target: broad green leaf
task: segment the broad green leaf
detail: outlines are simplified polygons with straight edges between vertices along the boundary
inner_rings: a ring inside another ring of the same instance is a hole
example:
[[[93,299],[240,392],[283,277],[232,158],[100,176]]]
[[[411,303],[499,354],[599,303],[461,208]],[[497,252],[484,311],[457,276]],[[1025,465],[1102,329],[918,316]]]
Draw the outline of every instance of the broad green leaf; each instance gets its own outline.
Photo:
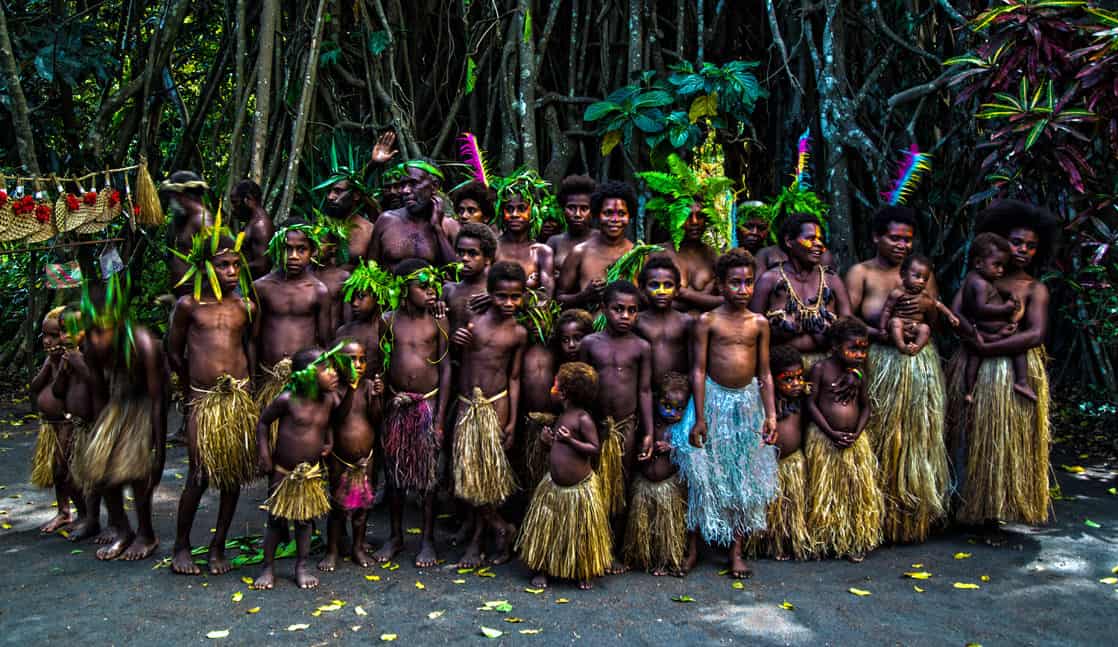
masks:
[[[617,130],[606,133],[602,140],[600,149],[603,156],[608,156],[612,151],[620,142],[622,138],[621,133]]]
[[[614,111],[618,111],[620,108],[617,103],[607,100],[594,103],[588,106],[583,116],[584,121],[590,122],[599,120]]]
[[[1040,119],[1030,130],[1025,143],[1025,150],[1029,150],[1034,145],[1049,123],[1049,119]]]
[[[697,97],[693,101],[688,112],[688,118],[692,124],[698,122],[701,118],[709,116],[712,117],[718,115],[717,106],[717,94],[710,94]]]

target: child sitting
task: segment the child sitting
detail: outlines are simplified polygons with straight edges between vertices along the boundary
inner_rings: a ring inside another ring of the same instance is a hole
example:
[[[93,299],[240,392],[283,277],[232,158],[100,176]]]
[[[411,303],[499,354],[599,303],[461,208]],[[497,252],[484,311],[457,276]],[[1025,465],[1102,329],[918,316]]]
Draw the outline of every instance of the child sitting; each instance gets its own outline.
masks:
[[[608,515],[599,480],[590,462],[600,453],[601,445],[593,419],[587,409],[598,395],[597,373],[588,365],[579,361],[561,365],[552,394],[562,401],[563,410],[553,431],[547,430],[543,435],[544,441],[550,443],[549,471],[535,489],[516,548],[525,565],[535,573],[531,583],[533,587],[542,588],[548,585],[548,577],[578,580],[580,589],[591,589],[591,579],[605,573],[611,562],[612,546]]]
[[[862,434],[870,415],[862,372],[869,346],[867,326],[859,320],[844,317],[834,323],[826,333],[832,349],[831,355],[813,366],[810,373],[812,392],[808,405],[811,422],[807,429],[806,452],[809,486],[807,523],[815,546],[821,553],[844,557],[858,563],[882,541],[883,496],[878,483],[878,462],[868,438]],[[840,377],[853,376],[857,385],[856,393],[852,399],[839,384]]]
[[[1009,336],[1017,332],[1017,324],[1014,319],[1021,306],[1012,296],[1003,296],[995,284],[1004,274],[1011,250],[1008,241],[999,235],[991,233],[982,233],[975,237],[971,245],[970,255],[972,268],[965,277],[961,287],[962,301],[960,316],[971,322],[977,333],[986,343]],[[1034,403],[1037,399],[1036,393],[1028,383],[1027,356],[1024,352],[1012,356],[1014,375],[1013,391]],[[971,402],[982,358],[972,353],[967,356],[965,372],[966,386],[966,401]]]
[[[682,577],[687,539],[686,514],[686,502],[683,488],[677,476],[678,468],[671,462],[671,426],[680,421],[691,395],[690,383],[685,375],[670,370],[658,381],[654,418],[654,432],[652,456],[640,464],[640,471],[633,480],[623,555],[627,565],[649,570],[653,576],[674,575]]]
[[[326,473],[321,464],[321,459],[331,453],[332,445],[330,417],[338,402],[338,376],[332,361],[339,348],[326,353],[316,347],[299,351],[292,357],[292,371],[284,391],[262,410],[256,432],[260,469],[269,479],[269,497],[266,503],[269,514],[263,545],[263,569],[251,588],[265,590],[274,587],[274,559],[276,548],[287,521],[294,521],[296,546],[295,580],[300,588],[314,588],[319,582],[307,566],[311,537],[311,520],[330,512],[330,505],[326,490]],[[279,422],[274,448],[270,444],[270,428],[273,421]]]
[[[947,306],[927,293],[927,287],[932,274],[932,266],[930,260],[919,254],[909,254],[901,264],[899,270],[902,282],[902,286],[891,291],[881,311],[880,328],[886,331],[890,339],[899,351],[912,355],[918,354],[931,339],[932,327],[937,313],[944,315],[954,328],[958,326],[958,319]],[[926,303],[925,307],[908,316],[902,316],[895,307],[902,301],[907,299],[917,304]],[[919,300],[922,295],[927,297],[926,301]]]

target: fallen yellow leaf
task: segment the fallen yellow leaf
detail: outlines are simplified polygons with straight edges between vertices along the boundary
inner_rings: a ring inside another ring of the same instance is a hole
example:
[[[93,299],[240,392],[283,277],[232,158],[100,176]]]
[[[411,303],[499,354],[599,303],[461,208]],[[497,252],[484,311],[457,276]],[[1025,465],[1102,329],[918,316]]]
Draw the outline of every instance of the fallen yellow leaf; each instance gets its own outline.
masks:
[[[543,593],[546,589],[532,588],[528,587],[530,588],[525,588],[524,591],[534,595],[538,595]]]
[[[378,575],[365,575],[365,579],[369,581],[380,581],[382,578]]]
[[[522,629],[518,632],[523,635],[538,635],[543,631],[540,629]]]
[[[921,563],[917,563],[915,564],[911,564],[911,568],[916,569],[924,568],[922,567],[925,566]]]
[[[420,535],[423,531],[419,528],[409,528],[405,531],[410,535]]]
[[[904,575],[909,578],[913,579],[924,580],[928,579],[933,575],[929,572],[920,571],[918,572],[905,572]]]
[[[305,629],[309,628],[310,624],[292,624],[285,629],[290,632],[299,631],[305,630]]]
[[[400,568],[400,564],[393,564],[387,569],[390,571],[394,571],[399,569]]]
[[[1086,471],[1084,467],[1076,465],[1075,466],[1061,465],[1062,469],[1070,473],[1077,474],[1081,474]]]
[[[791,603],[786,600],[785,600],[779,605],[782,609],[789,610],[794,610],[795,606]]]
[[[990,577],[989,575],[981,575],[979,579],[983,582],[989,582],[991,578]]]
[[[558,604],[565,604],[570,602],[570,600],[566,598],[559,598],[554,601]]]
[[[475,568],[460,568],[456,570],[458,574],[466,574],[474,572]]]
[[[456,579],[452,580],[452,583],[460,585],[466,583],[466,579]]]
[[[973,583],[959,582],[955,582],[952,586],[956,589],[967,590],[971,590],[980,589],[980,585]]]
[[[504,618],[504,622],[512,624],[523,623],[524,621],[523,619],[516,617],[510,617],[512,616]]]
[[[922,588],[914,585],[913,587],[914,591],[918,593],[922,593],[926,591]]]
[[[313,617],[320,617],[323,611],[319,610],[315,610],[309,614]]]
[[[856,588],[851,588],[847,589],[850,593],[860,597],[873,595],[870,591]]]
[[[421,582],[416,580],[415,584],[415,588],[419,590],[424,590],[426,589],[425,585]]]
[[[242,576],[241,581],[247,585],[251,585],[254,583],[254,579],[251,577],[246,576]]]
[[[230,632],[229,630],[215,630],[207,633],[206,636],[209,639],[219,639],[228,637]]]
[[[367,612],[364,610],[362,606],[359,605],[354,607],[354,611],[356,615],[361,616],[367,616]]]
[[[1118,577],[1108,577],[1100,579],[1099,582],[1109,585],[1113,585],[1118,584]]]
[[[246,609],[246,613],[251,614],[256,614],[260,612],[261,608],[262,607],[256,606],[258,607],[253,607],[247,610]]]
[[[445,611],[441,610],[433,611],[427,614],[428,619],[433,620],[437,619],[443,616]]]
[[[380,641],[393,641],[397,639],[397,634],[391,633],[385,633],[380,635]]]
[[[341,609],[343,605],[332,603],[327,605],[323,605],[317,608],[317,612],[331,612],[336,611]]]
[[[504,633],[502,631],[483,626],[479,627],[483,636],[492,639],[501,637]]]
[[[744,583],[740,581],[734,581],[731,585],[733,589],[739,590],[743,590],[745,587]]]
[[[959,560],[967,559],[973,556],[971,553],[962,552],[958,552],[953,555],[954,559]]]
[[[238,591],[233,594],[232,594],[231,598],[234,603],[240,602],[243,598],[243,593],[239,591]]]
[[[1111,572],[1111,573],[1115,574],[1118,574],[1118,566],[1114,566],[1116,567],[1112,567]]]
[[[335,599],[330,602],[343,608],[346,604],[346,602],[339,599]]]
[[[6,530],[12,528],[12,524],[5,522],[1,523],[0,524],[0,528],[2,528]]]

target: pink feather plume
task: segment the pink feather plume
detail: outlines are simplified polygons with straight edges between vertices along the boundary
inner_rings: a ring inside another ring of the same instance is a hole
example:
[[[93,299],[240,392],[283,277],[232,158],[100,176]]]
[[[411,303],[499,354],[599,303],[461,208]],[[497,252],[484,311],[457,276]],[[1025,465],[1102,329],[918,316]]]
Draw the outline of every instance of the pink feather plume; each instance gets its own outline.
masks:
[[[460,154],[464,159],[464,161],[472,167],[475,180],[488,188],[490,185],[490,176],[484,153],[479,144],[475,135],[469,132],[464,132],[459,139],[461,143],[460,150]]]

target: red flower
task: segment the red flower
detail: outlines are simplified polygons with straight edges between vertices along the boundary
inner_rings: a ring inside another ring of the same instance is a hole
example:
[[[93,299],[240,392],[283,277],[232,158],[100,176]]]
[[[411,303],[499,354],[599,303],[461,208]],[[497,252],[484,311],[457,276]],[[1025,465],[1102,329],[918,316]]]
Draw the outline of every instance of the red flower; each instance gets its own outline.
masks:
[[[35,205],[33,196],[26,196],[16,201],[13,205],[13,211],[18,215],[22,215],[30,213],[34,210]]]
[[[97,198],[97,192],[91,191],[84,193],[82,200],[85,204],[91,206],[95,205]]]
[[[0,190],[0,208],[6,205],[8,201],[8,195],[6,191]]]
[[[65,199],[67,207],[69,211],[76,211],[80,206],[80,200],[76,195],[72,194],[67,194]]]
[[[41,223],[46,223],[50,221],[52,210],[51,206],[48,204],[40,204],[35,207],[34,214],[36,219]]]
[[[109,197],[109,206],[113,207],[117,206],[120,202],[120,194],[119,190],[113,190]]]

